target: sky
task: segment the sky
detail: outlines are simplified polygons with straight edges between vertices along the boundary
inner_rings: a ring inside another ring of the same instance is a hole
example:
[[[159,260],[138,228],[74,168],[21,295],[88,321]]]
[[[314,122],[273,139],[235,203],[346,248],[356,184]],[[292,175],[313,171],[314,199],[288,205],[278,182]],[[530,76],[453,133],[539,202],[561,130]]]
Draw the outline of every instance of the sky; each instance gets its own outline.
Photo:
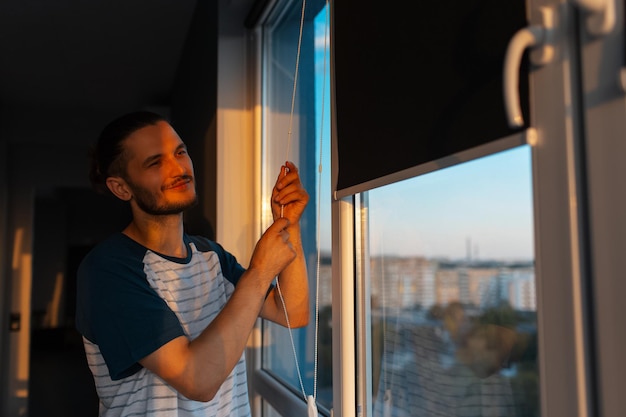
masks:
[[[431,257],[486,259],[511,260],[533,260],[533,230],[530,150],[528,145],[475,160],[370,191],[369,195],[370,243],[372,252],[402,255],[418,254]]]
[[[369,223],[370,251],[373,255],[380,254],[404,256],[425,256],[431,258],[466,259],[470,256],[474,259],[485,260],[534,260],[531,154],[529,145],[513,149],[433,172],[369,191]],[[324,36],[326,25],[326,16],[322,11],[316,20],[317,108],[322,108],[322,85],[326,86],[323,111],[318,113],[317,127],[323,124],[324,135],[319,139],[318,150],[322,147],[322,190],[320,194],[320,216],[322,249],[330,250],[330,127],[328,114],[330,110],[328,58],[324,64]]]

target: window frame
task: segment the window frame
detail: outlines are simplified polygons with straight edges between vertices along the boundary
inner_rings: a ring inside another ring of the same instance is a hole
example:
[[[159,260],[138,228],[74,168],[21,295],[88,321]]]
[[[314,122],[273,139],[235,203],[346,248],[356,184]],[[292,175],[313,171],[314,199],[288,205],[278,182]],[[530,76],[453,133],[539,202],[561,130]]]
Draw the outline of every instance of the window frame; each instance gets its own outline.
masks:
[[[259,179],[257,185],[260,200],[265,202],[263,195],[267,194],[266,185],[275,181],[276,161],[276,143],[286,142],[287,136],[269,139],[270,135],[266,118],[267,114],[265,109],[269,107],[268,98],[264,93],[268,89],[268,58],[266,54],[267,30],[265,26],[279,20],[285,11],[294,4],[299,6],[298,0],[270,0],[264,5],[264,9],[256,18],[256,22],[249,30],[250,55],[253,62],[251,66],[254,83],[252,105],[254,109],[255,139],[257,150]],[[263,368],[263,343],[264,324],[262,320],[258,320],[255,335],[258,341],[255,345],[262,347],[253,351],[253,359],[249,365],[250,373],[253,415],[265,415],[266,411],[263,400],[281,415],[306,415],[308,406],[303,400],[299,387],[290,386],[269,371]],[[294,110],[294,132],[290,154],[307,151],[297,143],[298,117],[298,103]],[[255,221],[258,225],[259,235],[268,221],[268,207],[258,209]],[[315,203],[318,197],[309,189],[311,213],[315,212]],[[331,413],[318,403],[320,416]],[[308,265],[310,281],[314,281],[311,271],[312,266]],[[299,365],[304,372],[302,358],[298,356]],[[311,298],[315,296],[315,288],[311,286]],[[294,337],[302,330],[293,330]],[[299,77],[299,83],[303,76],[301,67]],[[301,173],[305,168],[299,165]],[[306,105],[301,111],[307,111]],[[292,68],[286,66],[285,71]],[[302,87],[298,86],[298,94]],[[290,360],[294,359],[290,352]],[[307,13],[310,7],[307,3]]]
[[[592,278],[588,288],[590,301],[589,313],[594,327],[594,360],[590,366],[590,372],[595,378],[594,390],[597,414],[606,417],[620,417],[623,413],[623,390],[621,386],[626,369],[626,363],[621,359],[626,349],[626,333],[618,314],[623,310],[623,298],[626,291],[622,258],[626,248],[626,219],[623,212],[626,207],[626,193],[622,181],[626,174],[626,169],[622,160],[626,152],[626,143],[624,136],[626,129],[626,75],[625,2],[616,0],[610,0],[613,4],[615,16],[614,27],[608,33],[599,35],[591,32],[591,26],[602,15],[582,14],[577,33],[581,40],[580,54],[581,64],[585,157],[583,161],[587,173],[586,188],[588,219],[586,239],[589,245],[588,253],[589,259],[588,272]]]
[[[569,7],[559,8],[557,1],[528,1],[529,10],[550,6],[556,13],[560,13],[561,23],[555,30],[554,39],[558,39],[557,54],[553,62],[533,71],[530,76],[531,127],[523,134],[526,142],[532,146],[533,191],[536,265],[537,310],[539,349],[541,416],[561,415],[581,416],[594,415],[595,401],[591,371],[593,338],[589,312],[589,254],[585,235],[588,225],[585,197],[586,172],[583,162],[584,155],[581,104],[577,95],[581,77],[578,62],[578,40],[574,33],[578,18]],[[344,387],[355,381],[363,383],[362,376],[345,365],[350,361],[366,363],[370,357],[371,336],[366,332],[357,337],[359,341],[355,359],[343,337],[337,331],[338,345],[336,361],[343,365],[335,380],[335,414],[344,417],[371,416],[371,395],[366,385],[359,385],[358,394]],[[354,196],[335,195],[333,214],[333,232],[334,240],[333,263],[337,262],[337,268],[332,268],[338,291],[354,290],[348,283],[355,273],[344,257],[354,256],[354,252],[346,247],[347,242],[358,242],[357,221],[359,214],[355,210],[350,217],[346,212],[355,209]],[[355,308],[333,305],[333,327],[339,327]],[[449,166],[474,159],[471,155],[456,155],[451,164],[445,159],[431,162],[438,165]],[[492,150],[475,149],[470,153],[477,157],[492,154]],[[532,13],[528,25],[541,24],[538,14]],[[428,171],[428,167],[422,166],[416,176]],[[333,153],[337,149],[333,141]],[[337,134],[333,127],[333,138]]]

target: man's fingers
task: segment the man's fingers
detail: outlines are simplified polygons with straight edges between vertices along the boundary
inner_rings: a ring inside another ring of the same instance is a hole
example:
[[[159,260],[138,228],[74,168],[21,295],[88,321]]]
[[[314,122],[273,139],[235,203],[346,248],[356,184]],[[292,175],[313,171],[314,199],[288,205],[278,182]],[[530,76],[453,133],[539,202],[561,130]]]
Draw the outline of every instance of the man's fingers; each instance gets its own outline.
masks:
[[[289,226],[290,222],[287,218],[283,217],[276,219],[269,229],[277,233],[281,233]]]

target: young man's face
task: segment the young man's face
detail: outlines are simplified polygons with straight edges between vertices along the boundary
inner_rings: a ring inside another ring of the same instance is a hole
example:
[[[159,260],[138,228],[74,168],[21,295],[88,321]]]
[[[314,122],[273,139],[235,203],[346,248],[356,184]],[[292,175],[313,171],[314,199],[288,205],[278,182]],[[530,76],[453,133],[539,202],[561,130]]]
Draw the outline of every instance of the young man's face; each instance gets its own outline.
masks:
[[[129,155],[125,180],[132,193],[132,200],[142,210],[148,214],[157,215],[177,214],[194,205],[197,201],[192,162],[187,152],[186,147],[174,129],[167,122],[158,122],[157,124],[144,127],[131,134],[124,142],[124,146]]]

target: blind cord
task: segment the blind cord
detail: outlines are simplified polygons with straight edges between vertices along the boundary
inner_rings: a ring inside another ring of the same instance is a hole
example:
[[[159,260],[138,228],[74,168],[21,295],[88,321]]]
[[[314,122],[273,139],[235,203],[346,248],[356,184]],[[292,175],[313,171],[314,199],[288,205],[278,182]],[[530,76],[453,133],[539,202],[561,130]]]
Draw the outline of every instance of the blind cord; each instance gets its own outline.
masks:
[[[317,205],[316,209],[317,221],[316,229],[317,241],[316,284],[315,317],[314,365],[314,381],[313,396],[307,396],[304,386],[291,326],[285,301],[280,287],[279,280],[276,281],[276,286],[282,305],[285,316],[288,329],[300,385],[304,399],[308,404],[309,417],[317,416],[317,409],[315,402],[317,395],[318,363],[319,306],[319,288],[321,257],[320,232],[321,214],[320,204],[323,164],[322,146],[323,142],[323,131],[325,107],[326,74],[327,62],[326,58],[327,52],[329,17],[329,9],[328,0],[326,0],[326,21],[324,39],[324,51],[321,114],[319,146],[320,154],[318,169]],[[306,0],[303,0],[302,5],[297,52],[289,124],[287,150],[287,161],[289,157],[292,134],[292,128],[295,103],[301,46],[306,4]],[[283,215],[283,210],[284,206],[281,206],[281,218]]]

